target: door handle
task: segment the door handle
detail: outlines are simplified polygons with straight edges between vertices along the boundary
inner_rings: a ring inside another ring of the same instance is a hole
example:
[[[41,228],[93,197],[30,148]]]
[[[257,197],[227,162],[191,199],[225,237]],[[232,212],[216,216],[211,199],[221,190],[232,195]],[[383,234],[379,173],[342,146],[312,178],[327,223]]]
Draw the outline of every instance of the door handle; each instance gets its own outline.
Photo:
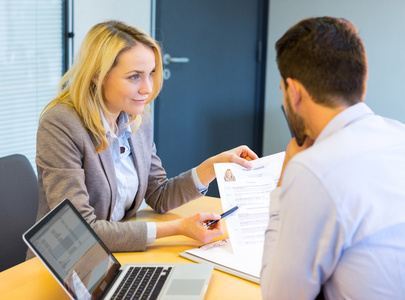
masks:
[[[163,62],[166,66],[167,65],[171,63],[188,63],[190,61],[188,57],[171,57],[170,54],[164,54],[163,57]]]

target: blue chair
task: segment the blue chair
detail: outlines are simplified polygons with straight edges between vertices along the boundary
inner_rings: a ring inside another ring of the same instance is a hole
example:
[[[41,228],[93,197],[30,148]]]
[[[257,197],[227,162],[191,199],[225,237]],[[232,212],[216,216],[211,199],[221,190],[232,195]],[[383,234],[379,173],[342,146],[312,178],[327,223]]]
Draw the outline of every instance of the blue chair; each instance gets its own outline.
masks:
[[[38,183],[37,178],[31,165],[27,158],[24,155],[16,154],[0,158],[0,239],[1,243],[0,250],[0,272],[25,261],[27,249],[26,245],[22,239],[22,234],[35,223],[38,207]]]

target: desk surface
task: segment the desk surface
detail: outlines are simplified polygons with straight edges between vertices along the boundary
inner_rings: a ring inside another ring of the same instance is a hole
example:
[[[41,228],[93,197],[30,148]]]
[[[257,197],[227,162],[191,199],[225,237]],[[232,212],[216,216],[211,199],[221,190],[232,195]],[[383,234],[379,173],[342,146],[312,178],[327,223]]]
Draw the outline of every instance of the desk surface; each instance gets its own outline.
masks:
[[[37,257],[0,273],[0,298],[5,299],[56,299],[60,300],[69,298],[57,282],[39,260]],[[200,246],[200,243],[184,236],[176,236],[159,239],[153,244],[148,246],[146,252],[116,253],[114,254],[121,264],[130,263],[193,263],[188,260],[178,256],[178,253],[193,248]],[[261,293],[259,285],[220,271],[214,270],[207,292],[205,299],[219,299],[223,300],[228,299],[261,299]],[[154,213],[150,208],[143,209],[137,213],[136,220],[157,221],[167,221],[194,214],[198,212],[211,212],[222,213],[221,204],[219,198],[206,197],[202,197],[162,215]],[[225,238],[227,236],[225,225]],[[216,238],[221,240],[224,236]]]

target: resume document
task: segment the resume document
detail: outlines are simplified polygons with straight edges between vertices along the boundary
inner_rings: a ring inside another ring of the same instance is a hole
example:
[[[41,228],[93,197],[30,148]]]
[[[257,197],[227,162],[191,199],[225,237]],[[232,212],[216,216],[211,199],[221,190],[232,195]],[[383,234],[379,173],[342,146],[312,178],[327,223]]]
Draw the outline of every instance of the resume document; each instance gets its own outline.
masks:
[[[194,249],[187,250],[179,255],[198,262],[212,262],[215,268],[252,281],[259,283],[262,256],[264,244],[264,234],[269,221],[270,193],[277,185],[281,173],[285,152],[281,152],[252,161],[253,165],[252,169],[247,169],[237,164],[231,163],[222,163],[214,165],[220,194],[223,211],[226,211],[236,206],[240,207],[236,211],[225,217],[229,238],[211,243]]]

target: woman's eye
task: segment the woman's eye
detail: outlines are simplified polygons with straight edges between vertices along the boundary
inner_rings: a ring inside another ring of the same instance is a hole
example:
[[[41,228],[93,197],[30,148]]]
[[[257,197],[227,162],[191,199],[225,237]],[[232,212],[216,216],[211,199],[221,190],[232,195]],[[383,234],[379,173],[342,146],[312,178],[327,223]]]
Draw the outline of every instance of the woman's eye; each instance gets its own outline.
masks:
[[[134,80],[138,79],[140,76],[137,74],[130,76],[129,79]]]

